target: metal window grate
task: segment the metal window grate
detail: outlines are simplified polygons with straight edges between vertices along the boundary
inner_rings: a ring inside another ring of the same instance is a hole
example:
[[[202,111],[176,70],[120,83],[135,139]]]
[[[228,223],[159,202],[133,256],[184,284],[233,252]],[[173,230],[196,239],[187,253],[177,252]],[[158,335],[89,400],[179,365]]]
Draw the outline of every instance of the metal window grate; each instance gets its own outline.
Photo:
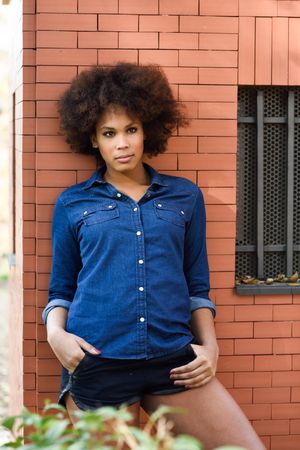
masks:
[[[300,88],[274,87],[239,87],[238,102],[238,148],[237,171],[237,225],[236,248],[236,276],[250,275],[260,279],[273,278],[279,273],[283,273],[289,276],[300,268],[300,157],[299,153],[300,139]]]

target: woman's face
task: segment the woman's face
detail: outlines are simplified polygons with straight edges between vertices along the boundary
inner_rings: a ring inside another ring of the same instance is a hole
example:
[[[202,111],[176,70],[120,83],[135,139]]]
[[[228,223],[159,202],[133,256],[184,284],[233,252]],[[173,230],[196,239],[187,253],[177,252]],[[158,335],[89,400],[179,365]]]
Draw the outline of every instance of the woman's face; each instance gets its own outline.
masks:
[[[122,172],[132,170],[141,163],[144,150],[144,133],[142,124],[139,119],[128,116],[126,111],[122,107],[118,107],[110,108],[101,115],[96,127],[96,132],[91,138],[93,147],[98,148],[100,153],[106,164],[112,170]]]

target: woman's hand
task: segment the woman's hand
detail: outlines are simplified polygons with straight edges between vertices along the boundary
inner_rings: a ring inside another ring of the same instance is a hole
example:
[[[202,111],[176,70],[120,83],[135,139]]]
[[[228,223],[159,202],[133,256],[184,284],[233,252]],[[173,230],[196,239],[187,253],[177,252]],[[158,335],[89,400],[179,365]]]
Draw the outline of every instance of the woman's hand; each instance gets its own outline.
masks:
[[[170,376],[173,381],[175,386],[180,385],[190,388],[194,388],[202,386],[210,381],[215,376],[219,352],[217,346],[215,345],[208,346],[204,345],[190,344],[196,356],[195,359],[186,365],[175,368],[170,371]]]
[[[50,335],[48,332],[48,342],[56,356],[63,366],[71,373],[72,373],[83,358],[85,354],[82,349],[94,354],[97,355],[101,352],[81,338],[73,334],[67,332],[63,329],[58,327],[51,330]]]

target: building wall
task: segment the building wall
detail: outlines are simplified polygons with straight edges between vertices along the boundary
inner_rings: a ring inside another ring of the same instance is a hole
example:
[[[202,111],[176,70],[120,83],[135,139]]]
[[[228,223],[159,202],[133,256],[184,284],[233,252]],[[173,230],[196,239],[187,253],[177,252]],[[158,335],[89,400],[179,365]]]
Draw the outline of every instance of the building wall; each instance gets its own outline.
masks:
[[[190,128],[181,130],[170,139],[167,153],[147,161],[161,172],[186,177],[198,184],[204,193],[207,215],[207,242],[211,275],[211,296],[217,305],[216,327],[221,352],[218,376],[242,407],[267,446],[273,450],[292,450],[300,447],[300,295],[252,296],[236,296],[234,288],[235,266],[237,91],[239,84],[293,85],[300,84],[300,2],[273,0],[109,0],[23,0],[23,52],[16,54],[19,70],[18,104],[20,108],[18,122],[20,129],[17,141],[18,164],[17,181],[19,195],[17,200],[18,248],[16,269],[12,269],[12,295],[14,311],[22,318],[22,300],[24,313],[23,336],[23,363],[24,404],[33,409],[41,409],[45,398],[56,400],[59,387],[59,366],[47,342],[40,314],[46,303],[51,261],[51,221],[55,199],[61,191],[70,185],[87,179],[95,168],[94,159],[71,153],[62,137],[58,135],[57,98],[77,73],[93,64],[111,64],[121,60],[143,63],[155,62],[162,65],[177,98],[186,103],[192,121]],[[20,346],[18,333],[13,346]],[[18,362],[17,371],[19,377],[22,367]]]

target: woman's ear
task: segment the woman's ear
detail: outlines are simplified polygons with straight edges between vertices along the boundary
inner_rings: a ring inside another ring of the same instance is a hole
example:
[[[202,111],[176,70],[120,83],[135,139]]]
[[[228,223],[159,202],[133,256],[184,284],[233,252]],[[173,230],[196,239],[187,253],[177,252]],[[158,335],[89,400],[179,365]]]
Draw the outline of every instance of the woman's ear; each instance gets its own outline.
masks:
[[[97,139],[96,141],[96,137],[93,133],[90,138],[92,145],[93,148],[98,148]]]

